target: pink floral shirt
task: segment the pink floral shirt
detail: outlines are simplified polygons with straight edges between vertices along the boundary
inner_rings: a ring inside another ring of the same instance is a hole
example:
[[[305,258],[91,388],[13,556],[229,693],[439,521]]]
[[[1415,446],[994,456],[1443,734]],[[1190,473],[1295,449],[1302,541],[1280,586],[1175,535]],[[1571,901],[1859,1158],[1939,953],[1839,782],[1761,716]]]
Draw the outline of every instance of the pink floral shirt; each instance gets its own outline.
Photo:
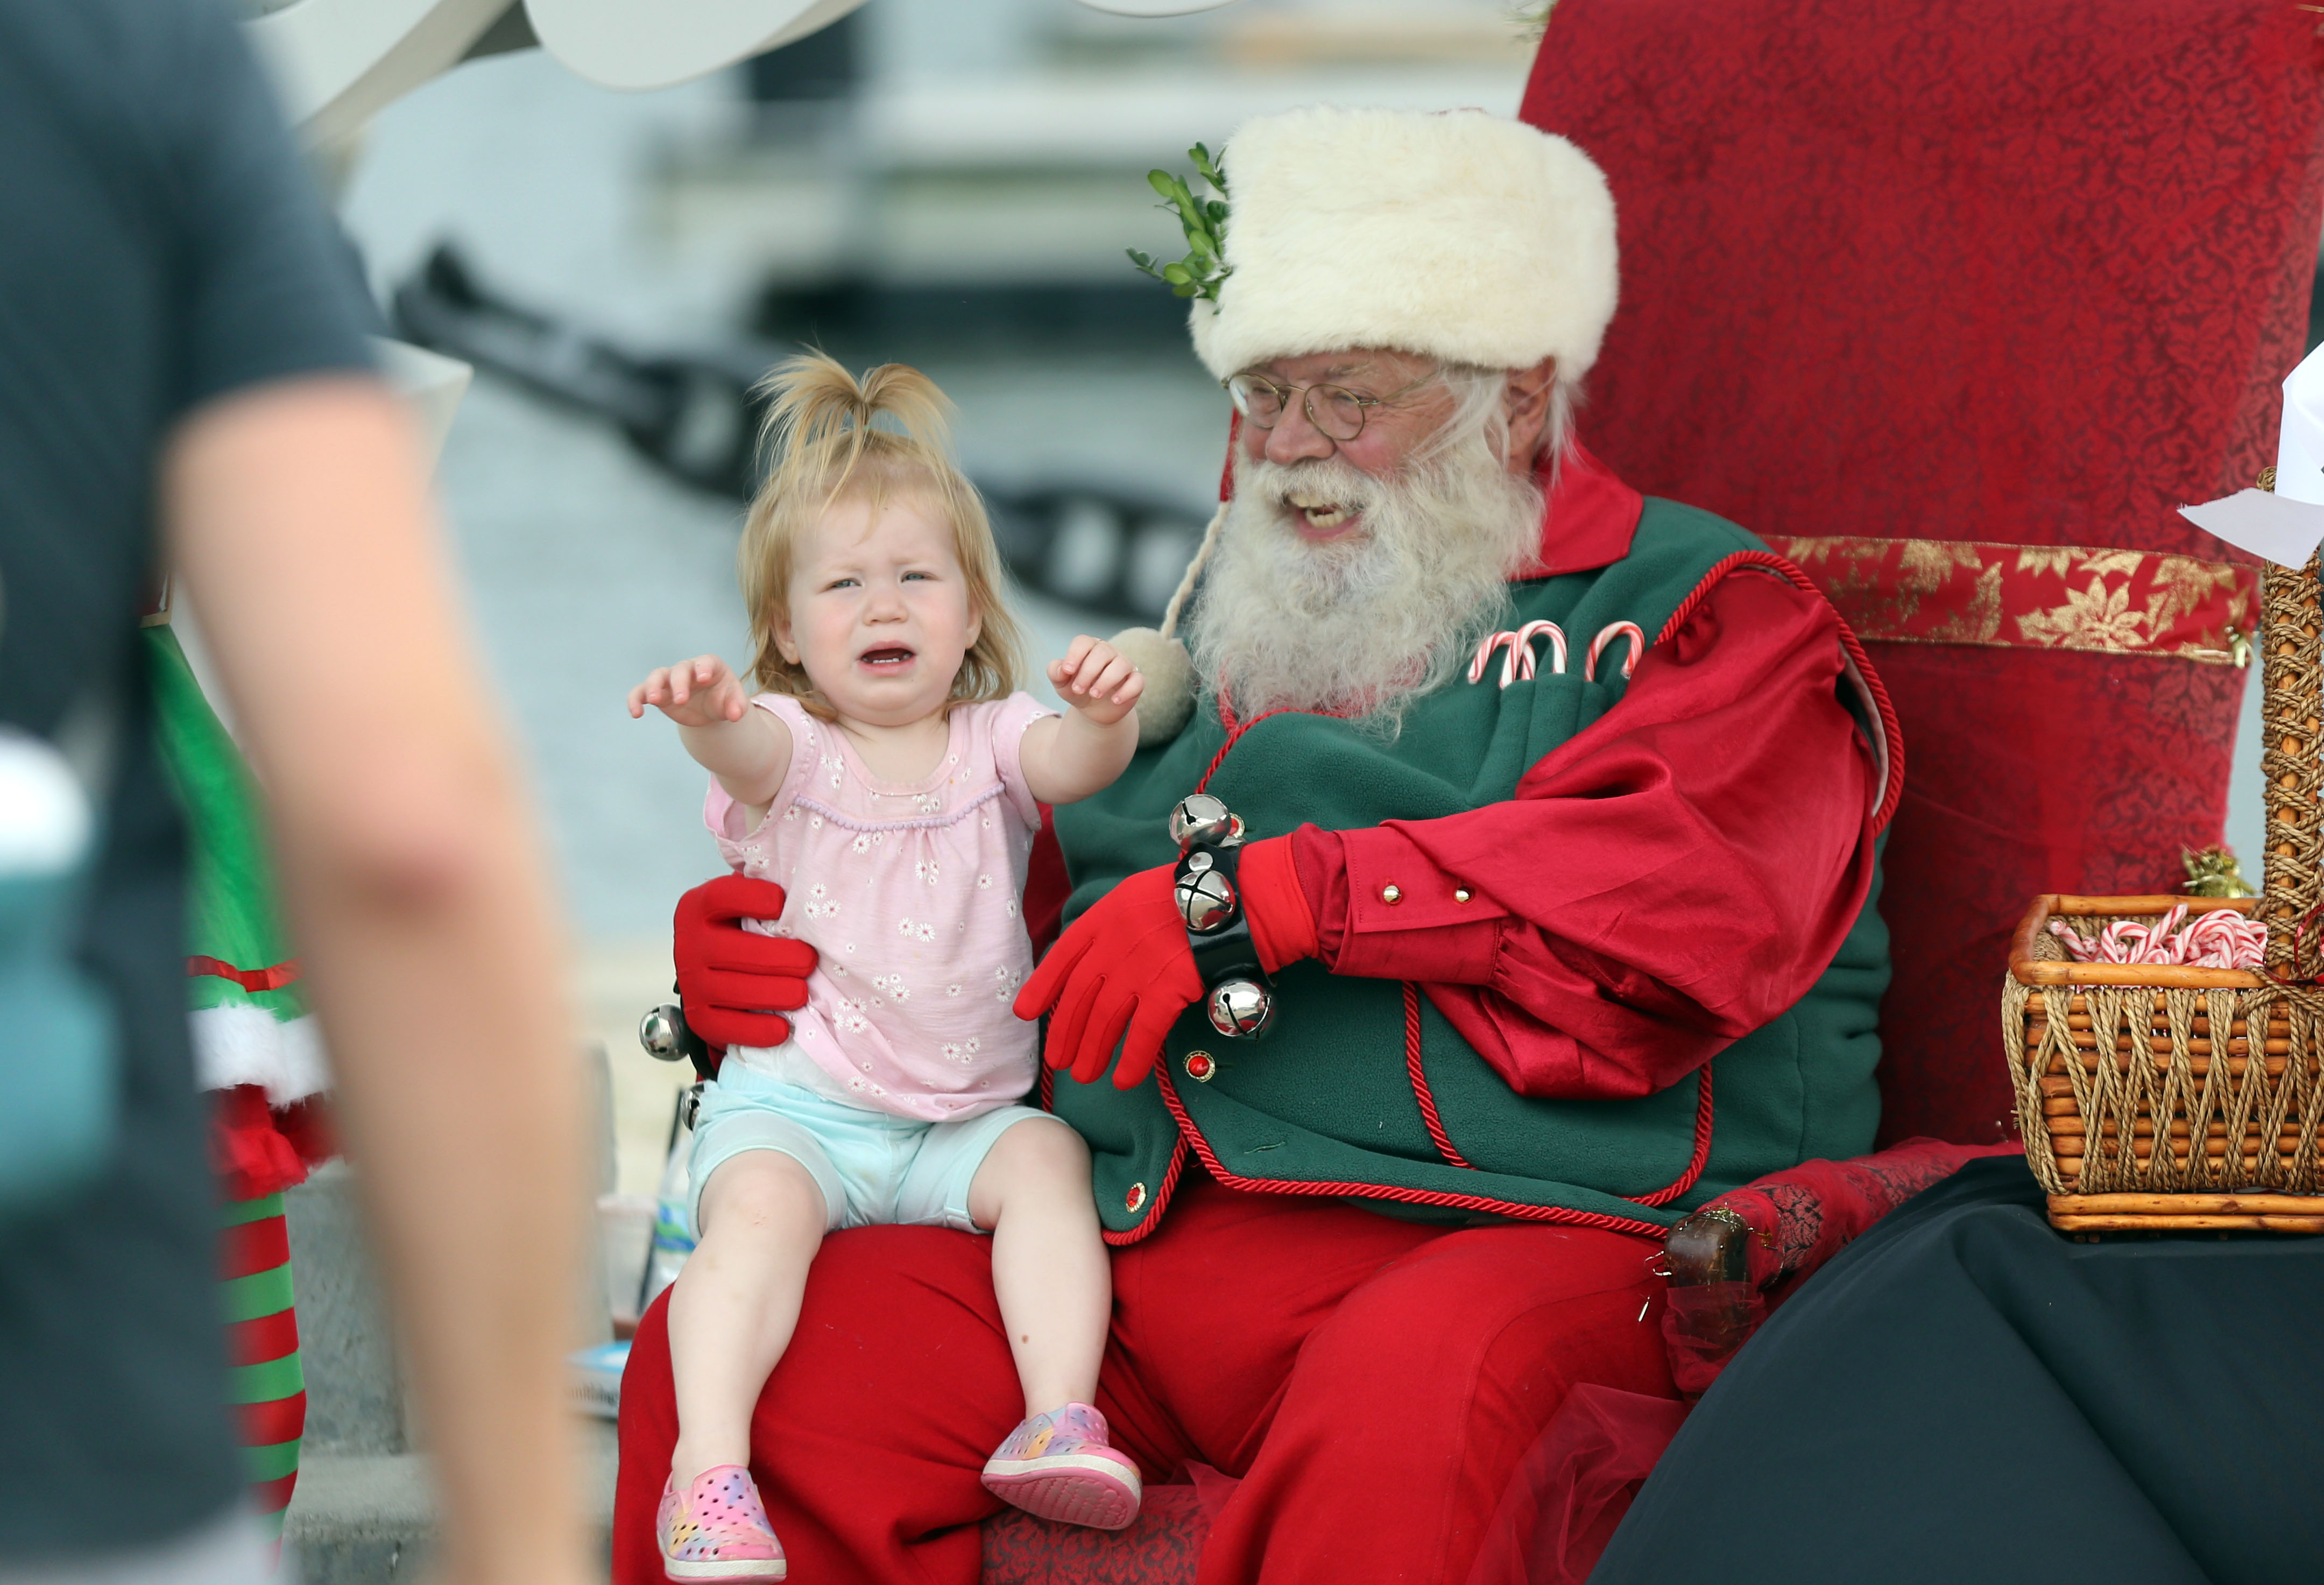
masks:
[[[1003,700],[954,709],[945,754],[929,777],[906,785],[873,777],[839,728],[814,718],[792,698],[763,693],[753,703],[774,713],[793,733],[792,762],[763,821],[745,833],[746,812],[712,778],[704,819],[733,869],[783,885],[788,904],[778,922],[747,922],[751,929],[807,941],[821,954],[805,1006],[790,1015],[794,1037],[781,1048],[730,1048],[728,1060],[868,1108],[926,1121],[962,1120],[1022,1097],[1035,1078],[1037,1025],[1017,1019],[1011,1005],[1032,965],[1020,901],[1039,810],[1021,774],[1019,754],[1026,727],[1051,711],[1021,691]]]

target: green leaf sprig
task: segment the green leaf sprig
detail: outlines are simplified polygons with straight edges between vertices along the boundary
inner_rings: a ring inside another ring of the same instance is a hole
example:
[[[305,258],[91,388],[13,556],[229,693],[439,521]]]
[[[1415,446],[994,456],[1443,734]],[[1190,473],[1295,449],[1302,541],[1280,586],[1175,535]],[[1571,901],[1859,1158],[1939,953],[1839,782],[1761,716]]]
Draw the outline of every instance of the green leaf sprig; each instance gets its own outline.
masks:
[[[1226,177],[1204,144],[1198,143],[1188,151],[1199,178],[1218,194],[1217,198],[1199,198],[1186,181],[1160,169],[1149,171],[1148,183],[1165,201],[1158,207],[1176,214],[1190,250],[1184,260],[1159,264],[1142,250],[1129,247],[1126,254],[1138,269],[1168,284],[1176,297],[1218,299],[1220,284],[1232,273],[1222,258],[1228,211]]]

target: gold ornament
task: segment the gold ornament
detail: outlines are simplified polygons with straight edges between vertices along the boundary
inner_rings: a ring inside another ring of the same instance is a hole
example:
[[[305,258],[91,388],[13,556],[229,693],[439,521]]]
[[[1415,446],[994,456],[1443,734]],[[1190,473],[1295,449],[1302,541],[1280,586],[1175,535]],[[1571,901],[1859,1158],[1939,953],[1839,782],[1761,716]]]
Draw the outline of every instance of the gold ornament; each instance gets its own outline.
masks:
[[[2198,852],[2182,848],[2182,862],[2188,877],[2181,889],[2193,896],[2224,898],[2254,896],[2255,893],[2241,873],[2239,862],[2230,848],[2218,845]]]

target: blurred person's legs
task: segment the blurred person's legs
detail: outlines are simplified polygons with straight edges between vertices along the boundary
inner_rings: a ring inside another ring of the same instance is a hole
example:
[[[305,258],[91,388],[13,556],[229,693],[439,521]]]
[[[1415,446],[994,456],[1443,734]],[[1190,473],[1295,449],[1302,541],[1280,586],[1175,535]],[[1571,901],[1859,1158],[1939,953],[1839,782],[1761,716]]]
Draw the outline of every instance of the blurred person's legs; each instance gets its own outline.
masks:
[[[295,1577],[288,1567],[277,1567],[276,1550],[258,1516],[238,1506],[185,1537],[124,1552],[105,1552],[89,1557],[24,1566],[0,1565],[0,1585],[291,1585]]]

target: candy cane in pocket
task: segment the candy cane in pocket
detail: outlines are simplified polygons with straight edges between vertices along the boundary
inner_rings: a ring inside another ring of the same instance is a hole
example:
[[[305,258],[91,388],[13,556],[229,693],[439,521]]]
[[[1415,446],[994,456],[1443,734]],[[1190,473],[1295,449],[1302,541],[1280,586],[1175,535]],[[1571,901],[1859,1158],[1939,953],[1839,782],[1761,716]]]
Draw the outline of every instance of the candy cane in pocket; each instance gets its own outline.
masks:
[[[1584,681],[1594,681],[1595,669],[1607,648],[1617,638],[1627,638],[1628,642],[1628,654],[1621,666],[1621,675],[1626,681],[1631,676],[1646,645],[1642,631],[1635,623],[1625,620],[1607,625],[1592,640],[1585,660]]]
[[[1517,680],[1531,681],[1536,677],[1537,664],[1532,640],[1545,636],[1550,641],[1551,671],[1554,675],[1566,672],[1568,646],[1563,630],[1554,622],[1536,618],[1514,632],[1503,631],[1489,635],[1481,644],[1467,672],[1469,682],[1481,681],[1495,650],[1505,650],[1499,686],[1505,689]]]

